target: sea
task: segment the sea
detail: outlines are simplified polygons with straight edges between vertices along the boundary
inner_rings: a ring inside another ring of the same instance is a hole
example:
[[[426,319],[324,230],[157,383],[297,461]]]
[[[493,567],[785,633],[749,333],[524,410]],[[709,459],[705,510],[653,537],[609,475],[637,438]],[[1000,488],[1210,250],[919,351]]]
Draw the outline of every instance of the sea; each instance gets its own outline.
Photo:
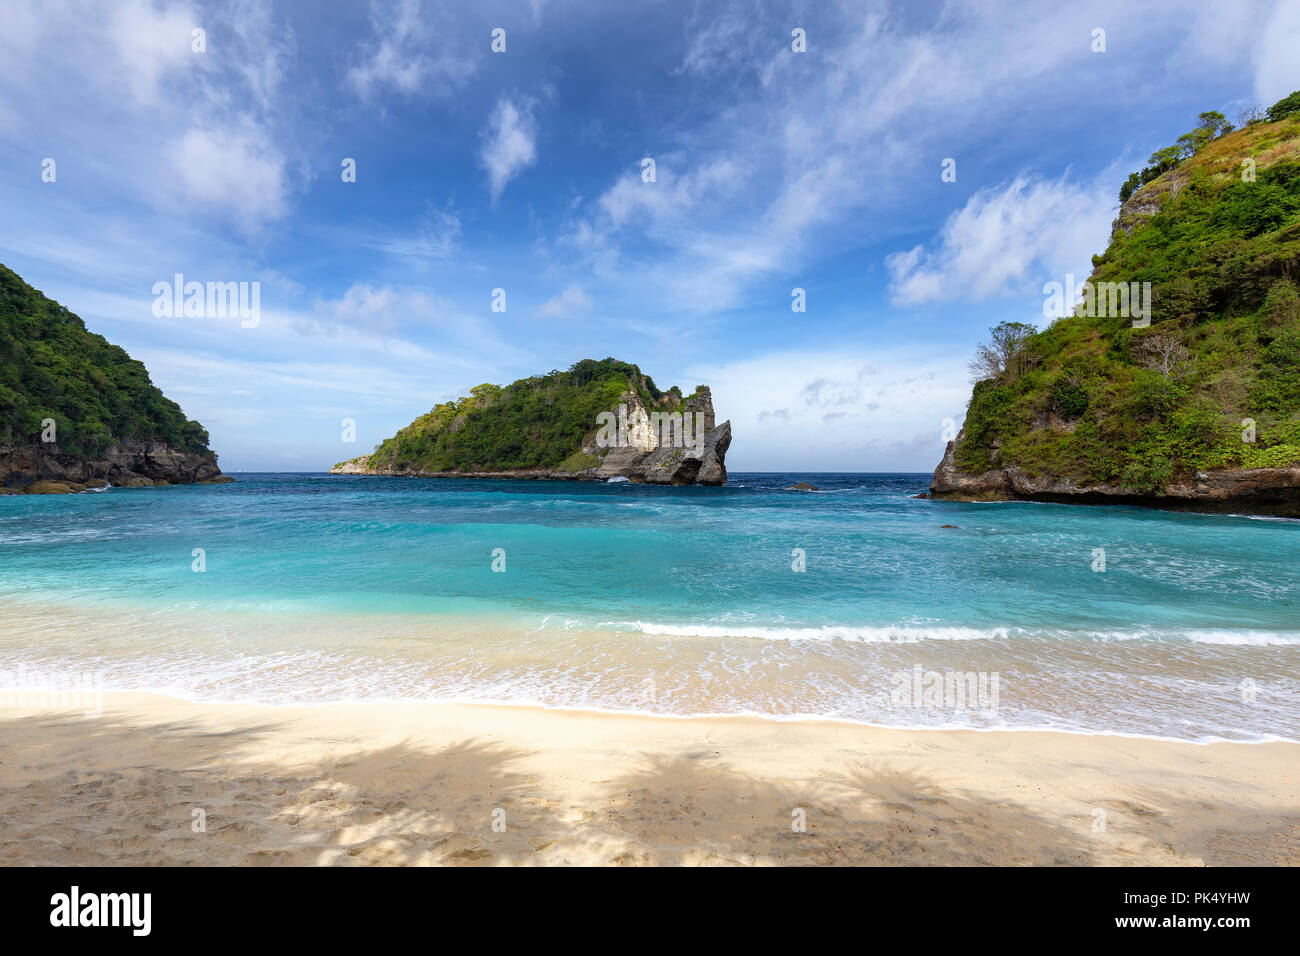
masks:
[[[461,701],[664,715],[756,715],[773,720],[829,720],[908,728],[1043,729],[1211,742],[1300,740],[1300,521],[1237,515],[1203,515],[1124,507],[1026,503],[960,503],[921,499],[929,474],[733,474],[725,488],[657,487],[631,483],[396,478],[277,473],[236,475],[235,483],[0,498],[0,691],[34,687],[156,691],[193,699],[293,704],[372,699]],[[788,490],[802,480],[817,490]]]

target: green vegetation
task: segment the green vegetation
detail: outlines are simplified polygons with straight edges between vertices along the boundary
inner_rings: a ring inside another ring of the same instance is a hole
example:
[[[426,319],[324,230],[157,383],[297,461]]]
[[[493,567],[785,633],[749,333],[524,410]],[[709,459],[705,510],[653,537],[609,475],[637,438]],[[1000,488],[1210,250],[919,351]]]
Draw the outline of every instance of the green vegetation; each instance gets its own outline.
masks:
[[[1295,91],[1268,109],[1266,117],[1269,122],[1276,122],[1286,118],[1300,111],[1300,91]]]
[[[1202,125],[1179,142],[1177,158],[1149,180],[1137,173],[1140,205],[1159,209],[1150,215],[1127,208],[1122,210],[1108,249],[1094,261],[1093,282],[1152,283],[1151,327],[1135,329],[1130,317],[1088,317],[1081,309],[1020,342],[1015,361],[980,369],[956,456],[957,466],[970,473],[1014,465],[1031,475],[1068,478],[1079,484],[1121,484],[1146,493],[1160,493],[1172,480],[1191,477],[1198,469],[1280,467],[1300,461],[1300,144],[1300,92],[1269,109],[1270,122],[1252,122],[1239,131],[1226,131],[1220,114],[1202,114]],[[1013,330],[999,326],[990,352]],[[1242,439],[1251,430],[1247,419],[1254,422],[1254,442]]]
[[[161,440],[183,451],[206,452],[209,435],[198,422],[186,419],[180,408],[151,383],[145,366],[100,336],[87,331],[81,319],[31,287],[9,269],[0,264],[0,444],[33,444],[41,442],[44,419],[54,419],[59,450],[81,456],[95,456],[119,439]]]
[[[1119,197],[1120,203],[1126,202],[1137,189],[1177,166],[1181,161],[1194,155],[1214,140],[1232,131],[1234,126],[1218,111],[1208,111],[1199,115],[1197,127],[1179,137],[1175,144],[1158,151],[1151,156],[1145,168],[1131,174],[1121,188]]]
[[[662,392],[635,365],[610,359],[578,361],[568,370],[523,379],[503,387],[487,384],[474,387],[469,396],[438,405],[379,445],[366,464],[369,470],[464,471],[499,471],[541,468],[574,473],[599,464],[599,458],[580,452],[583,439],[596,428],[597,414],[615,409],[624,393],[636,393],[649,411],[677,409],[683,399],[677,387]]]

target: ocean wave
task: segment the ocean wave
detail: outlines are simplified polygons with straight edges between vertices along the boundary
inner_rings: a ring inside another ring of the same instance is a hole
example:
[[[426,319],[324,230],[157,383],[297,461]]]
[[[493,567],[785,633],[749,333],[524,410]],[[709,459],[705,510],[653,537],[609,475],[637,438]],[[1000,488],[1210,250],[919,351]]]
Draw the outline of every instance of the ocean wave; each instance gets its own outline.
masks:
[[[1185,642],[1230,646],[1300,646],[1300,633],[1251,630],[1230,630],[1167,628],[1136,628],[1132,630],[1044,630],[1013,626],[983,627],[921,624],[789,626],[734,624],[674,624],[639,621],[598,622],[594,627],[632,631],[658,636],[718,638],[746,638],[773,641],[844,641],[860,643],[911,643],[924,640],[966,641],[1010,639]]]
[[[776,722],[826,722],[909,731],[953,730],[990,733],[1043,732],[1194,743],[1300,743],[1294,731],[1277,733],[1287,727],[1226,725],[1215,718],[1190,721],[1168,712],[1144,713],[1141,722],[1126,718],[1098,720],[1087,714],[1022,708],[987,719],[975,711],[932,718],[924,711],[915,711],[913,720],[899,720],[899,712],[862,706],[862,702],[847,698],[829,706],[775,713],[756,700],[726,700],[680,711],[668,706],[648,706],[625,695],[591,692],[585,683],[522,680],[517,678],[439,680],[418,665],[370,659],[360,668],[353,662],[333,654],[301,653],[270,656],[201,659],[203,675],[193,669],[194,660],[161,659],[115,662],[110,674],[96,666],[108,661],[0,661],[0,695],[18,706],[81,709],[94,716],[106,705],[103,694],[124,693],[157,694],[188,701],[233,703],[275,707],[424,702],[508,707],[680,720],[744,717]]]
[[[1242,629],[1156,628],[1137,628],[1132,630],[1113,630],[1072,632],[1061,632],[1064,637],[1074,636],[1104,641],[1129,641],[1188,642],[1200,644],[1231,646],[1300,646],[1300,633]]]
[[[636,631],[650,635],[725,638],[753,638],[776,641],[840,640],[863,643],[908,643],[923,640],[960,640],[1007,639],[1010,635],[1008,628],[981,629],[972,627],[909,625],[874,626],[826,625],[815,627],[791,627],[725,624],[685,625],[635,621],[601,622],[597,627]]]
[[[1218,630],[1188,632],[1187,638],[1195,643],[1237,646],[1300,646],[1300,634],[1259,631]]]

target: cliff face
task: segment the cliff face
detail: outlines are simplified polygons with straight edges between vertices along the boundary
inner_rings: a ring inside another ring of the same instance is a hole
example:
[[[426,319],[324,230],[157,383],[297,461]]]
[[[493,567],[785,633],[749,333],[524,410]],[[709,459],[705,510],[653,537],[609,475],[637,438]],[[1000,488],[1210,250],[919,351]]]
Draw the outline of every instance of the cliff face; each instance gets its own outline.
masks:
[[[434,477],[493,477],[533,479],[602,480],[625,478],[632,482],[672,485],[723,485],[727,480],[725,457],[731,438],[730,422],[717,423],[709,387],[703,385],[684,399],[676,388],[663,392],[635,366],[608,359],[598,362],[584,360],[569,370],[500,387],[485,385],[475,388],[471,397],[441,405],[380,445],[374,453],[342,462],[330,470],[334,474]]]
[[[962,429],[933,474],[931,497],[965,500],[1018,499],[1300,516],[1300,190],[1300,114],[1273,110],[1276,119],[1232,131],[1218,114],[1202,114],[1200,125],[1131,179],[1142,182],[1122,204],[1106,251],[1095,257],[1083,303],[1041,331],[999,325],[1012,348],[985,354]]]
[[[230,480],[222,477],[214,455],[207,447],[208,435],[200,424],[185,417],[179,406],[152,384],[144,366],[100,336],[89,332],[80,318],[27,284],[10,270],[0,264],[0,494],[25,490],[46,493],[70,492],[109,484],[131,487]]]
[[[147,487],[187,483],[220,483],[234,480],[221,474],[212,452],[182,452],[165,443],[148,441],[125,440],[92,457],[63,453],[54,445],[0,446],[0,484],[10,491],[34,490],[42,493],[71,492],[109,485],[120,487]]]
[[[935,471],[930,488],[931,498],[972,501],[1023,500],[1086,504],[1116,504],[1202,512],[1259,514],[1300,518],[1300,463],[1276,468],[1199,471],[1184,479],[1172,481],[1157,494],[1143,493],[1121,484],[1081,484],[1069,477],[1033,476],[1014,465],[973,474],[964,471],[955,463],[955,451],[963,436],[959,434],[957,440],[949,442],[943,459]]]
[[[709,387],[700,385],[695,395],[681,402],[680,413],[683,419],[697,415],[698,428],[703,429],[703,441],[679,445],[661,442],[663,429],[653,429],[651,414],[634,394],[621,396],[628,408],[628,445],[601,450],[591,438],[582,446],[585,453],[603,457],[600,465],[592,471],[591,477],[605,479],[623,477],[635,482],[675,485],[694,484],[723,485],[727,479],[725,456],[732,439],[729,420],[717,427]]]

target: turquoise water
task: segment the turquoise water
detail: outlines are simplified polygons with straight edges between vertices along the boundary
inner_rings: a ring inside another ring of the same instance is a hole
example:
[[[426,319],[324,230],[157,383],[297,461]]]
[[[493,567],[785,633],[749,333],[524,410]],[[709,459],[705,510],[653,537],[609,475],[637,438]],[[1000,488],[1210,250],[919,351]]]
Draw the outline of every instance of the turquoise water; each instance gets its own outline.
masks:
[[[677,713],[742,712],[932,726],[1039,726],[1210,739],[1300,738],[1300,522],[1029,503],[965,504],[913,499],[928,475],[734,475],[726,488],[662,488],[625,484],[399,479],[305,475],[239,475],[236,484],[0,498],[0,610],[9,621],[0,644],[0,669],[93,670],[111,687],[163,687],[191,695],[279,700],[377,696],[432,696]],[[997,700],[976,706],[899,700],[899,673],[997,675]],[[783,490],[800,478],[819,485],[817,493]]]

